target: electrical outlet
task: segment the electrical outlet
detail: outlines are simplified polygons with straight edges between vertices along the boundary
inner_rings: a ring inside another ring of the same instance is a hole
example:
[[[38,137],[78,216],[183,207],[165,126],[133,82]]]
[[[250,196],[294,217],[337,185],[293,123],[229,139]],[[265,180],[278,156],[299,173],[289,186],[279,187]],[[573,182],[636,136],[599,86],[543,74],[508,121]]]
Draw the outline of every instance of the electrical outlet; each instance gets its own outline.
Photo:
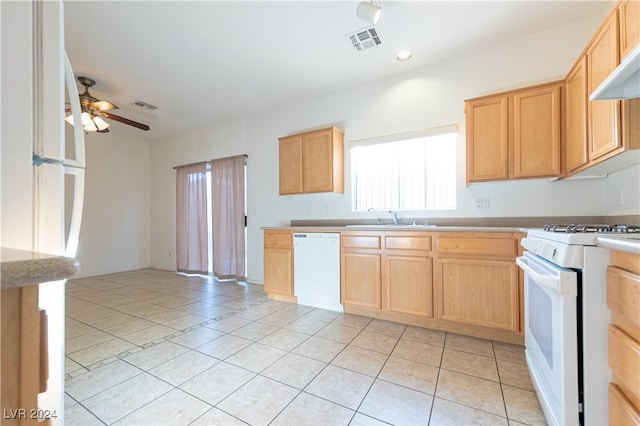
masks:
[[[328,214],[329,210],[328,204],[323,204],[322,207],[322,211],[324,214]]]
[[[489,198],[477,198],[475,201],[475,209],[478,210],[488,210],[489,208]]]
[[[624,191],[621,189],[619,189],[618,194],[618,203],[617,201],[618,206],[622,206],[624,203]]]
[[[311,204],[307,204],[306,208],[307,214],[312,214],[312,206]]]

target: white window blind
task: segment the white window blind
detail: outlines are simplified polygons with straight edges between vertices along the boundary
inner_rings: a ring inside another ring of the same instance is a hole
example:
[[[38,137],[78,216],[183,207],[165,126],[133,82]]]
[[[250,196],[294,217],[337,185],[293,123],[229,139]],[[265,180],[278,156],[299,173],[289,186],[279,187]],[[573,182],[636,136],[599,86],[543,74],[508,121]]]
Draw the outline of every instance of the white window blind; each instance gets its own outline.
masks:
[[[350,145],[352,180],[353,207],[354,211],[365,211],[371,207],[382,210],[388,209],[397,210],[415,210],[456,209],[456,153],[457,125],[422,131],[365,140],[352,141]]]

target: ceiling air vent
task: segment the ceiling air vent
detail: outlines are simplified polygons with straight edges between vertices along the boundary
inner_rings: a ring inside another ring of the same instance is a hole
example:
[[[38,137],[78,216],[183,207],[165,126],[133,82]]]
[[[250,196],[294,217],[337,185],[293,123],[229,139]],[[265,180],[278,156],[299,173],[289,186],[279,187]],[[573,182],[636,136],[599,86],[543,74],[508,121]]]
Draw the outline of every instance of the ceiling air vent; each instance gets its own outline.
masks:
[[[381,38],[377,31],[374,27],[369,27],[352,33],[347,35],[351,42],[354,48],[358,51],[362,51],[381,45]]]
[[[140,108],[145,110],[152,111],[158,109],[158,107],[145,102],[140,100],[137,100],[133,102],[129,104],[129,105]]]

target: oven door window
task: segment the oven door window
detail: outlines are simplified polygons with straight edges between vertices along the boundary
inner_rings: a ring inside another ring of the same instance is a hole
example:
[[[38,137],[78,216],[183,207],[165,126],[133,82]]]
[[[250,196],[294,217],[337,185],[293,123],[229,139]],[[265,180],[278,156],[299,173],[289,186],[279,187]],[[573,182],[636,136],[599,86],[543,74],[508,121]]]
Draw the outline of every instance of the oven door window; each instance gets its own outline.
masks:
[[[536,308],[536,312],[529,316],[529,328],[532,336],[535,340],[540,351],[550,370],[554,369],[553,355],[554,351],[553,345],[554,341],[553,330],[553,302],[550,296],[538,285],[533,285],[529,287],[529,305]]]

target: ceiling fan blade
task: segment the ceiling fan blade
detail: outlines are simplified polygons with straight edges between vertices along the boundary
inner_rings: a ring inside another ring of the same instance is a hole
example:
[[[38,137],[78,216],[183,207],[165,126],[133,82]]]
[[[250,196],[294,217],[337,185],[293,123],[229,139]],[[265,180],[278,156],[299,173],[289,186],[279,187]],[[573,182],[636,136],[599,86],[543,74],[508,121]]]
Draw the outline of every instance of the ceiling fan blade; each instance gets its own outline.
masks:
[[[123,117],[107,112],[103,112],[100,114],[107,118],[138,128],[147,131],[151,128],[147,125],[133,121]]]
[[[118,109],[119,107],[112,103],[107,101],[96,101],[89,104],[90,107],[95,109],[100,112],[109,110]]]

